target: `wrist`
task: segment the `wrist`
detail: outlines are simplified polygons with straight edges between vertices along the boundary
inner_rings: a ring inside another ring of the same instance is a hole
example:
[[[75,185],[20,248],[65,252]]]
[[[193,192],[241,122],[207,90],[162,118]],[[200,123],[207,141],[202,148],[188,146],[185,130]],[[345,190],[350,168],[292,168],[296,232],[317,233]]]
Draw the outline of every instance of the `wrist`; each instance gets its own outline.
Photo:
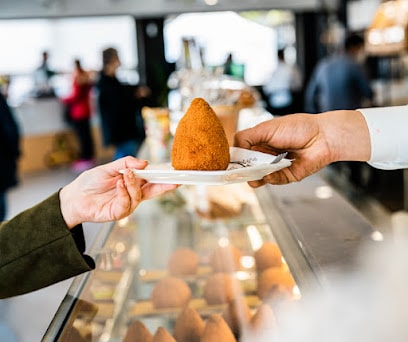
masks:
[[[337,110],[323,113],[319,115],[319,124],[323,133],[329,149],[331,162],[342,161],[368,161],[370,157],[370,140],[369,131],[364,116],[359,111],[351,110]]]
[[[69,185],[67,185],[60,190],[59,194],[60,204],[60,208],[62,216],[69,230],[73,228],[79,224],[82,223],[78,218],[78,216],[75,212],[74,207],[75,199],[71,198],[69,189]]]

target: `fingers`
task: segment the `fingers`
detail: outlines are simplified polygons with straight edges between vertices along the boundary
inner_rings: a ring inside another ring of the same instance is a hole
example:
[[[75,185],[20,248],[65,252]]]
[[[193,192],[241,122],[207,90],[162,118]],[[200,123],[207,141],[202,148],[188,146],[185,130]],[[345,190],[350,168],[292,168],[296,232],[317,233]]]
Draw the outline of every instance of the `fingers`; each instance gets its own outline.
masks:
[[[113,168],[118,171],[125,169],[126,170],[123,175],[123,181],[117,183],[118,194],[129,201],[132,212],[142,200],[146,200],[172,190],[176,189],[179,185],[171,184],[153,184],[147,183],[147,181],[134,175],[130,168],[144,169],[148,165],[147,161],[128,156],[117,160],[111,163],[116,163]]]
[[[157,184],[147,183],[143,186],[142,190],[143,194],[142,195],[142,199],[145,200],[150,199],[166,192],[174,190],[179,187],[179,185],[171,184]]]
[[[262,180],[252,181],[247,183],[251,186],[251,187],[256,188],[266,184],[279,185],[290,184],[288,183],[297,182],[307,176],[305,175],[301,175],[300,178],[296,178],[290,168],[285,168],[287,169],[280,170],[265,176]]]
[[[266,184],[267,183],[262,180],[258,180],[256,181],[252,181],[248,182],[248,185],[253,188],[257,188],[262,186]]]
[[[111,162],[102,166],[103,167],[109,170],[118,172],[124,169],[133,168],[140,169],[144,169],[148,164],[149,163],[145,160],[138,159],[134,157],[130,156],[126,156],[126,157],[121,158]]]
[[[238,131],[234,136],[234,146],[243,148],[250,149],[252,145],[246,138],[246,131]]]
[[[133,211],[138,205],[142,199],[142,193],[141,188],[146,181],[140,178],[136,177],[130,169],[126,169],[123,177],[123,181],[119,184],[118,192],[123,198],[127,198],[129,202],[129,210]]]

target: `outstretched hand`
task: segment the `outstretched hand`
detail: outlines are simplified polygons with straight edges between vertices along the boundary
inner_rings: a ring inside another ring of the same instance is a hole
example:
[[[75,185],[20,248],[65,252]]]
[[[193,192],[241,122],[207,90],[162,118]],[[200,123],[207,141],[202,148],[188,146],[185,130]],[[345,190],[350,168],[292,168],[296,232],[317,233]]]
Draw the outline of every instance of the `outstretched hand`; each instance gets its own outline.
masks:
[[[85,171],[72,182],[63,188],[60,193],[61,207],[62,214],[68,227],[71,228],[82,222],[103,222],[117,220],[130,215],[135,209],[141,201],[145,200],[177,188],[177,185],[165,184],[151,184],[142,179],[137,177],[131,172],[130,168],[143,169],[147,166],[147,162],[131,157],[125,157],[98,167]],[[119,171],[126,170],[124,174]]]
[[[252,187],[258,187],[267,183],[276,184],[285,184],[298,181],[318,171],[332,162],[343,160],[351,160],[365,161],[369,159],[370,153],[370,140],[367,126],[361,113],[357,111],[335,111],[319,114],[293,114],[275,118],[261,123],[254,127],[235,133],[235,146],[272,154],[278,154],[284,152],[288,152],[287,158],[293,159],[292,165],[288,167],[268,175],[261,180],[249,182]]]

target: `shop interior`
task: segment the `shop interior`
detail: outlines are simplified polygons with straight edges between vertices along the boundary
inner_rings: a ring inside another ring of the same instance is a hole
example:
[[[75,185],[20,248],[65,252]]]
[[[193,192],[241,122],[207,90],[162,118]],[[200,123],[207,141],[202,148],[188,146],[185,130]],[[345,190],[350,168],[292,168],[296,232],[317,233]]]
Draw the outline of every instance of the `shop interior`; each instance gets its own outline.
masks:
[[[224,123],[231,146],[234,132],[280,115],[271,110],[263,87],[278,64],[278,50],[283,50],[286,63],[297,66],[302,76],[302,85],[296,93],[293,112],[305,112],[304,102],[305,88],[319,60],[340,50],[346,33],[353,32],[365,37],[365,67],[375,97],[367,106],[390,106],[406,104],[408,96],[407,69],[408,2],[403,0],[273,1],[176,1],[156,0],[147,4],[141,1],[72,1],[50,0],[15,2],[11,0],[0,3],[0,43],[3,52],[0,58],[0,85],[22,131],[22,155],[19,161],[20,184],[8,193],[10,218],[77,176],[78,172],[71,168],[79,148],[74,133],[64,120],[61,99],[69,94],[74,58],[80,59],[84,68],[97,76],[102,66],[101,51],[110,45],[118,50],[122,64],[117,75],[122,83],[148,86],[151,90],[153,105],[142,112],[147,135],[139,156],[153,163],[169,162],[172,138],[180,119],[194,98],[203,96],[222,114],[225,110]],[[0,301],[0,340],[8,342],[49,341],[125,341],[135,322],[142,322],[153,335],[160,326],[177,337],[175,328],[183,312],[179,309],[155,306],[149,296],[168,272],[168,263],[178,248],[189,247],[199,256],[200,264],[195,274],[182,277],[192,291],[189,308],[196,310],[204,321],[214,313],[225,316],[226,302],[210,303],[204,289],[214,266],[211,257],[221,247],[240,247],[240,269],[233,269],[245,294],[245,306],[253,316],[264,306],[255,252],[268,242],[278,245],[282,260],[278,262],[291,284],[290,292],[277,282],[276,303],[299,301],[308,288],[338,289],[337,268],[353,272],[363,242],[381,241],[390,234],[395,234],[407,220],[408,200],[408,175],[405,170],[380,171],[363,162],[358,166],[359,180],[356,184],[344,164],[338,163],[297,184],[253,190],[245,183],[217,186],[185,186],[171,195],[147,203],[126,220],[104,224],[85,224],[88,254],[96,256],[97,266],[95,271],[30,294]],[[92,132],[96,147],[96,164],[112,161],[113,149],[103,145],[95,89],[93,99]],[[35,73],[45,50],[49,56],[49,65],[55,74],[46,85],[37,79]],[[228,322],[237,341],[246,341],[244,332]],[[225,68],[228,56],[232,57],[229,73]],[[264,336],[258,336],[259,341],[270,341]],[[353,341],[345,333],[344,340]]]

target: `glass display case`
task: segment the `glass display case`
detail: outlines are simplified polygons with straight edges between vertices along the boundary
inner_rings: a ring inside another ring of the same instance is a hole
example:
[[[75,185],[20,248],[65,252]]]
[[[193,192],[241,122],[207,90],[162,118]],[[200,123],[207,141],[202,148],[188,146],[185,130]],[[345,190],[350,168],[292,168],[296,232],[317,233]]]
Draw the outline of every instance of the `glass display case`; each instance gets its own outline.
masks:
[[[239,341],[243,327],[251,327],[251,320],[265,303],[284,303],[301,299],[301,292],[309,286],[326,286],[331,282],[330,271],[332,266],[351,267],[359,245],[370,238],[373,231],[368,222],[318,176],[313,176],[301,183],[277,187],[267,186],[254,190],[245,183],[219,186],[182,186],[176,191],[153,200],[143,202],[133,215],[123,220],[104,225],[90,253],[96,259],[96,270],[76,278],[44,336],[44,341],[130,341],[136,335],[166,333],[176,337],[183,317],[188,314],[199,318],[202,335],[212,317],[221,317]],[[238,325],[230,317],[239,317]]]
[[[281,186],[268,185],[255,189],[244,183],[221,185],[183,185],[175,191],[142,203],[133,214],[125,219],[104,225],[90,251],[96,262],[96,270],[76,277],[44,336],[43,341],[96,341],[100,342],[135,341],[151,340],[153,335],[160,334],[177,341],[200,341],[200,336],[215,332],[219,341],[221,335],[229,336],[226,340],[260,340],[242,338],[248,334],[268,332],[277,307],[303,299],[301,294],[309,288],[330,286],[330,282],[336,281],[331,272],[336,267],[353,267],[360,244],[371,239],[373,228],[355,209],[317,174],[298,183]],[[144,159],[154,160],[153,153],[161,160],[169,158],[167,137],[171,129],[171,117],[163,119],[169,112],[150,109],[144,113],[147,130],[147,142],[141,152]],[[247,127],[264,118],[264,112],[252,109],[240,111],[238,128]],[[214,337],[206,338],[201,341],[213,341]]]

